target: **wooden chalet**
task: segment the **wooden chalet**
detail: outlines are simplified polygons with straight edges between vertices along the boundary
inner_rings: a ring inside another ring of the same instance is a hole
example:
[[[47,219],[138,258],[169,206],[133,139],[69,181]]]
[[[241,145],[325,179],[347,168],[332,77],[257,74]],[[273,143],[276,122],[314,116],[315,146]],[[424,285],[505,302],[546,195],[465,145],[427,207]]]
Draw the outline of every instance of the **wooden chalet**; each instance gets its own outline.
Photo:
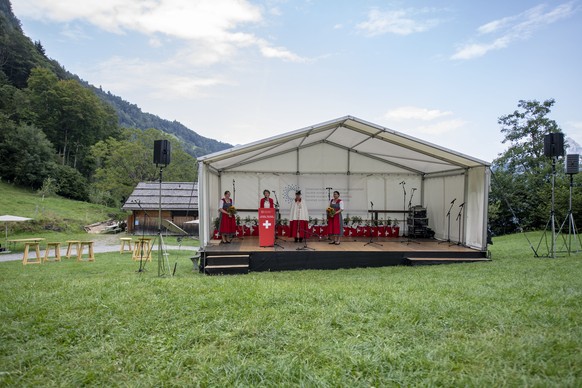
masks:
[[[190,234],[198,234],[198,224],[190,221],[197,220],[199,215],[198,198],[198,182],[162,182],[160,187],[160,182],[140,182],[121,208],[132,212],[127,221],[127,232],[137,234],[141,233],[154,234],[158,231],[160,207],[162,220],[168,220]],[[164,232],[173,233],[162,227]]]

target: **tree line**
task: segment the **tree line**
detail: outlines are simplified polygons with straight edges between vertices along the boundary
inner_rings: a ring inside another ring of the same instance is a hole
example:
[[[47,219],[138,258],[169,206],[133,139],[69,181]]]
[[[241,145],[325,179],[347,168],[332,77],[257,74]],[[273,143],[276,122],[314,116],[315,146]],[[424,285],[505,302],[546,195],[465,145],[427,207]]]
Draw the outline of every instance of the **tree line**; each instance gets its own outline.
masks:
[[[544,155],[544,137],[550,133],[563,133],[556,121],[550,118],[551,108],[557,103],[553,98],[544,101],[530,100],[520,100],[517,109],[509,114],[499,117],[498,122],[504,135],[503,143],[509,147],[494,160],[491,167],[492,175],[489,208],[489,221],[491,229],[497,235],[545,228],[551,216],[552,177],[553,173],[552,158]],[[570,191],[570,178],[573,184],[572,211],[575,220],[582,212],[582,195],[580,191],[582,180],[580,174],[566,174],[564,158],[555,158],[555,218],[559,228],[568,215]],[[563,231],[568,232],[567,221]]]
[[[136,106],[90,85],[64,69],[58,62],[47,57],[41,42],[33,42],[24,35],[19,20],[15,17],[9,0],[0,0],[0,179],[9,182],[41,191],[45,194],[54,193],[68,198],[117,206],[128,196],[139,181],[156,179],[156,169],[153,163],[153,140],[168,139],[172,143],[173,163],[167,169],[165,176],[166,180],[192,181],[196,179],[196,156],[229,147],[226,143],[204,138],[178,123],[173,124],[154,115],[145,114]]]
[[[156,180],[157,170],[153,162],[153,146],[155,140],[166,139],[172,143],[172,164],[166,169],[165,180],[186,181],[195,181],[197,164],[195,158],[184,151],[183,144],[172,136],[155,129],[143,130],[119,127],[116,113],[113,108],[74,80],[61,80],[50,70],[43,68],[33,68],[27,82],[27,88],[20,89],[12,85],[4,73],[0,71],[0,176],[3,180],[34,189],[50,192],[72,199],[93,202],[118,207],[140,181]]]

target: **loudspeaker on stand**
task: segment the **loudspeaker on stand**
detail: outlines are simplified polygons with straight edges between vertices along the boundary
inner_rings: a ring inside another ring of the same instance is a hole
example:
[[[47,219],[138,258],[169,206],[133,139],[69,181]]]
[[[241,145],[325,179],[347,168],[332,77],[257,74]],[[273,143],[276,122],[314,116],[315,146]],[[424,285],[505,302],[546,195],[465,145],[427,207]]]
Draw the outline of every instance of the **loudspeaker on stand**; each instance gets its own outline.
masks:
[[[171,156],[171,143],[167,140],[154,140],[154,163],[157,165],[166,165],[170,164]]]

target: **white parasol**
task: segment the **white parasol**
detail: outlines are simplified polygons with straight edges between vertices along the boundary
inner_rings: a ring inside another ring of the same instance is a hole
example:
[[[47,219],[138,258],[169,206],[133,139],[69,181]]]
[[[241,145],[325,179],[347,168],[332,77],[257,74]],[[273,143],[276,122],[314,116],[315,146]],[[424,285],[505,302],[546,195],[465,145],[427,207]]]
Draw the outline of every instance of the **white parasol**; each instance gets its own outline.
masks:
[[[5,224],[5,238],[7,242],[8,232],[8,222],[22,222],[32,220],[31,218],[9,215],[4,215],[0,216],[0,222],[4,222]]]

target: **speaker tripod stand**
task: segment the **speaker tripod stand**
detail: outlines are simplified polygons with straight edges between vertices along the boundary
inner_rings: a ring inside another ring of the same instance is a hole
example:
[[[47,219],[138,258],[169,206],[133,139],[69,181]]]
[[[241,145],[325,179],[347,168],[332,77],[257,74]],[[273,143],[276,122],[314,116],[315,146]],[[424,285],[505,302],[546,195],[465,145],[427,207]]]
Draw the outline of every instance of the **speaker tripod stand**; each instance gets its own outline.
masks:
[[[572,242],[577,243],[576,249],[573,251],[576,253],[582,250],[582,243],[578,234],[572,210],[572,204],[573,180],[573,175],[574,174],[570,173],[569,206],[568,213],[565,219],[561,225],[557,235],[562,237],[566,251],[570,255],[573,250]],[[568,225],[568,236],[561,234],[567,221]]]
[[[168,257],[168,253],[162,235],[162,218],[161,211],[162,207],[161,203],[162,199],[162,175],[163,167],[159,166],[160,170],[159,175],[159,187],[158,228],[157,236],[154,245],[157,241],[158,247],[158,276],[162,277],[163,276],[171,275]]]
[[[541,257],[538,253],[543,241],[547,249],[547,254],[544,256],[551,258],[556,258],[556,234],[555,207],[555,186],[556,168],[556,164],[557,156],[552,156],[552,163],[551,186],[551,204],[550,217],[546,225],[543,233],[537,246],[534,250],[535,257]],[[552,227],[551,228],[551,241],[548,247],[547,235],[548,226]]]

